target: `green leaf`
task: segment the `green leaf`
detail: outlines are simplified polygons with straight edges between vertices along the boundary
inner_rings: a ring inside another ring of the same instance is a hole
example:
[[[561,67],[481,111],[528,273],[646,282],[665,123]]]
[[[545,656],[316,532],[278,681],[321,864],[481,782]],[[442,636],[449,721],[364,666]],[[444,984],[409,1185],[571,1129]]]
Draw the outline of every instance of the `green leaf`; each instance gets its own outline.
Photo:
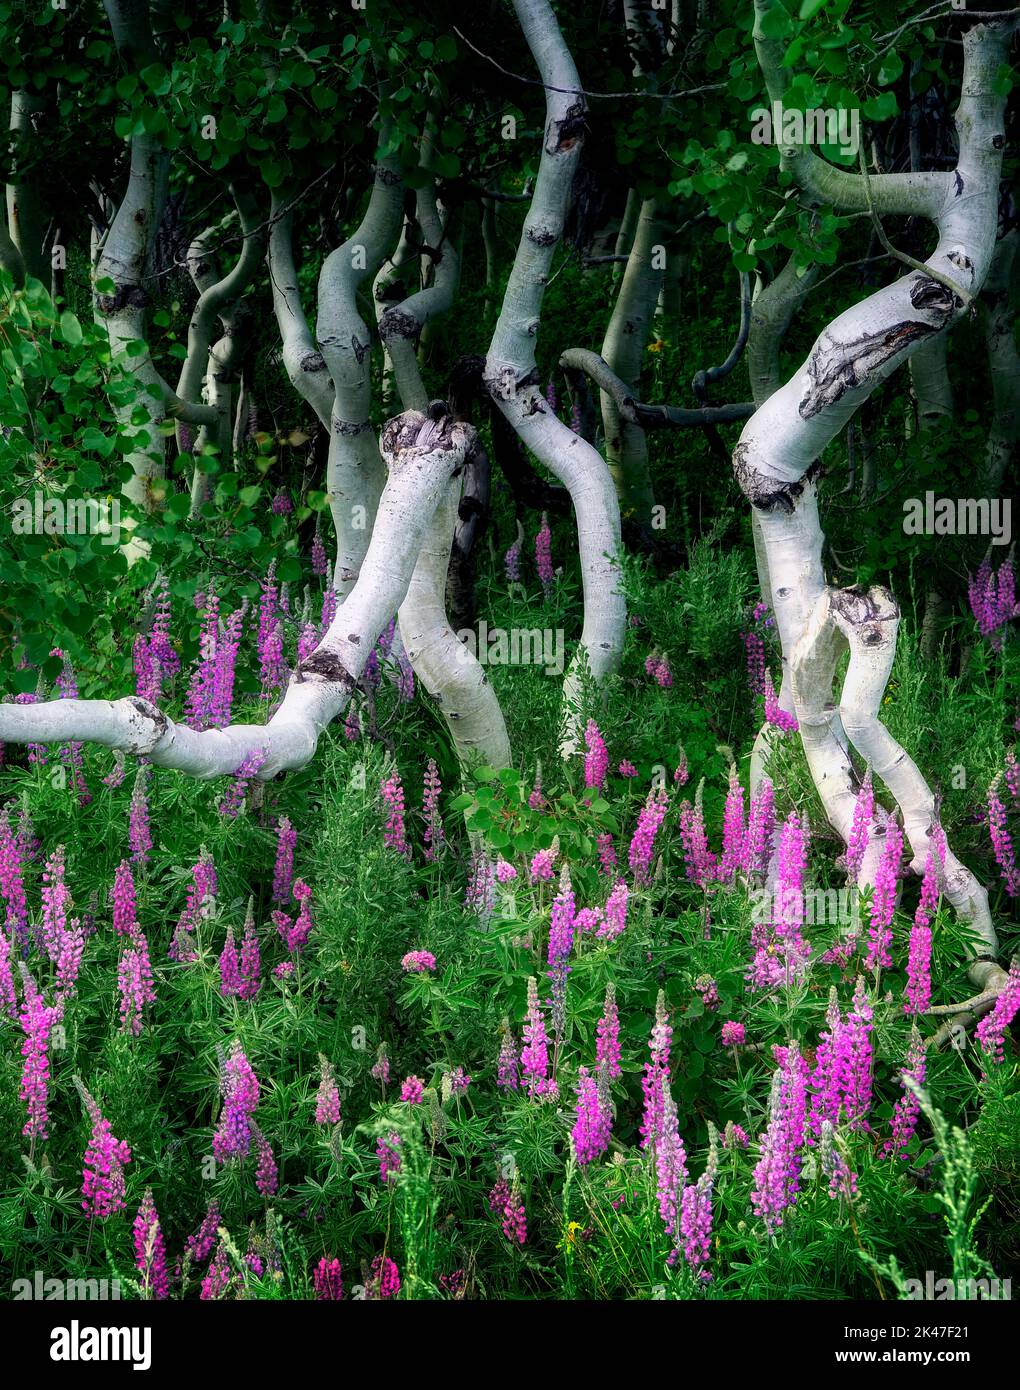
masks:
[[[74,346],[81,344],[83,337],[83,331],[80,323],[75,314],[68,310],[61,312],[59,323],[61,338],[68,344]]]

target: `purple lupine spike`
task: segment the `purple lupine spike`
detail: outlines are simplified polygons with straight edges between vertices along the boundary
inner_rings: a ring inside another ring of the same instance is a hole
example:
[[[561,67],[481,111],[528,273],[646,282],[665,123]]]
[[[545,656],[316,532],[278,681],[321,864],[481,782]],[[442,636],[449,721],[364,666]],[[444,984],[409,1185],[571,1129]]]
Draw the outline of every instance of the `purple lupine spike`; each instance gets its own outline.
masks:
[[[754,1186],[751,1197],[752,1210],[763,1221],[768,1231],[773,1232],[781,1225],[788,1208],[795,1204],[799,1190],[806,1117],[806,1088],[808,1067],[794,1042],[787,1047],[774,1049],[779,1064],[773,1077],[768,1123],[759,1140],[760,1158],[754,1170]]]
[[[324,1055],[319,1053],[320,1081],[316,1097],[315,1124],[322,1126],[334,1126],[340,1123],[341,1113],[339,1092],[332,1066]]]
[[[1020,890],[1020,872],[1017,868],[1012,840],[1007,827],[1006,812],[998,792],[999,778],[997,777],[989,787],[987,797],[987,812],[989,832],[995,859],[1005,883],[1007,893],[1011,896],[1016,896]]]
[[[505,573],[508,583],[520,583],[520,566],[522,546],[520,539],[516,539],[505,553],[504,560]]]
[[[602,790],[608,770],[609,759],[606,745],[598,726],[594,720],[588,719],[584,735],[586,750],[584,766],[585,787],[599,793]]]
[[[1004,780],[1009,791],[1014,800],[1020,799],[1020,764],[1017,760],[1015,749],[1011,748],[1006,751],[1004,773]]]
[[[55,987],[58,996],[69,996],[74,993],[84,951],[85,937],[79,918],[73,918],[61,933],[56,960]]]
[[[931,974],[930,970],[932,945],[931,918],[937,907],[939,896],[937,861],[934,851],[930,848],[927,855],[919,903],[916,910],[910,936],[904,1011],[909,1014],[924,1014],[931,1003]]]
[[[103,1221],[124,1208],[125,1182],[123,1168],[131,1160],[131,1152],[127,1143],[114,1137],[109,1121],[103,1116],[99,1106],[77,1076],[75,1083],[92,1124],[91,1132],[84,1159],[82,1195],[82,1210],[91,1218]]]
[[[637,825],[629,847],[629,863],[636,887],[646,886],[649,881],[655,838],[668,810],[668,797],[664,787],[658,786],[649,791],[645,805],[639,814]]]
[[[629,892],[626,882],[620,878],[613,887],[602,910],[602,919],[596,933],[599,938],[605,940],[613,940],[622,934],[626,926]]]
[[[645,1148],[654,1143],[662,1131],[664,1120],[662,1105],[664,1097],[668,1097],[670,1076],[670,1051],[672,1039],[672,1029],[669,1023],[664,992],[659,990],[656,1003],[655,1022],[651,1032],[649,1044],[649,1058],[644,1066],[642,1084],[644,1099],[643,1117],[640,1128],[641,1147]]]
[[[892,938],[892,922],[895,909],[902,860],[903,836],[898,822],[894,816],[887,821],[883,854],[876,873],[870,914],[869,945],[864,968],[876,972],[893,964],[889,949]]]
[[[5,906],[5,928],[13,931],[23,954],[27,953],[29,944],[27,901],[23,877],[24,850],[20,837],[12,831],[7,809],[0,810],[0,890]]]
[[[1004,1059],[1004,1046],[1006,1033],[1020,1008],[1020,962],[1014,961],[1011,966],[1006,986],[996,1000],[995,1007],[978,1022],[976,1036],[984,1051],[1001,1063]]]
[[[611,1116],[601,1103],[596,1077],[589,1075],[587,1067],[581,1066],[577,1091],[578,1096],[574,1124],[571,1133],[577,1164],[584,1166],[601,1156],[608,1149],[611,1132]]]
[[[280,817],[277,829],[277,842],[272,891],[272,901],[283,906],[291,900],[293,877],[294,853],[298,834],[287,817]]]
[[[401,1141],[399,1133],[391,1131],[385,1136],[379,1136],[375,1152],[378,1160],[380,1181],[384,1185],[393,1181],[402,1169]]]
[[[316,648],[320,642],[319,630],[316,624],[309,622],[302,626],[298,640],[296,658],[299,665],[304,663]]]
[[[502,1039],[497,1062],[497,1087],[502,1090],[517,1090],[520,1084],[518,1051],[512,1028],[504,1017],[501,1028]]]
[[[527,986],[527,1013],[523,1031],[524,1045],[520,1053],[521,1070],[529,1096],[533,1099],[549,1093],[551,1087],[555,1086],[548,1077],[549,1061],[547,1036],[538,997],[537,982],[534,977],[530,977]]]
[[[166,1261],[165,1245],[158,1214],[151,1188],[146,1189],[133,1223],[134,1246],[136,1259],[136,1267],[142,1276],[142,1297],[148,1299],[164,1300],[169,1297],[169,1279]]]
[[[328,563],[325,548],[322,540],[321,529],[317,518],[311,553],[311,563],[312,573],[318,577],[325,577],[328,571]]]
[[[970,577],[968,588],[970,605],[982,636],[987,637],[993,650],[1001,651],[1005,626],[1018,612],[1016,601],[1012,555],[1007,556],[996,573],[992,573],[990,555],[986,555],[975,576]]]
[[[216,644],[215,657],[208,710],[209,722],[212,727],[223,728],[230,724],[232,712],[236,663],[248,606],[246,599],[243,604],[232,612],[221,628]]]
[[[700,887],[705,887],[717,874],[716,859],[708,845],[704,820],[702,796],[703,782],[698,787],[693,807],[687,799],[681,803],[679,817],[679,832],[684,855],[686,875],[691,882]]]
[[[230,1054],[223,1067],[221,1081],[223,1104],[218,1126],[212,1141],[213,1153],[219,1163],[235,1157],[244,1158],[250,1150],[252,1135],[251,1119],[258,1104],[259,1094],[259,1083],[240,1043],[236,1039],[232,1044]]]
[[[261,990],[261,968],[260,947],[254,921],[253,903],[250,899],[244,925],[240,953],[239,964],[240,984],[238,992],[239,997],[245,1000],[252,1000]]]
[[[619,1018],[614,984],[610,982],[606,988],[603,1012],[597,1026],[596,1064],[600,1077],[608,1081],[619,1078],[622,1074],[620,1063],[621,1057],[619,1035]]]
[[[62,940],[67,930],[68,911],[71,905],[71,896],[65,882],[65,849],[59,845],[46,862],[43,872],[42,907],[39,931],[39,946],[51,962],[55,962],[59,954]]]
[[[535,556],[537,573],[547,599],[551,594],[554,581],[554,574],[551,551],[552,538],[547,515],[544,511],[541,517],[541,526],[535,538]]]
[[[0,1009],[14,1021],[18,1020],[17,1000],[12,967],[12,940],[4,930],[0,930]]]
[[[203,620],[199,636],[199,653],[197,662],[191,677],[185,703],[185,717],[188,724],[196,730],[204,730],[210,726],[212,719],[212,709],[216,678],[217,650],[219,639],[219,599],[211,586],[205,597]]]
[[[564,866],[561,872],[559,891],[552,904],[548,948],[549,977],[552,983],[551,994],[551,1014],[554,1032],[558,1040],[562,1036],[566,1021],[566,981],[571,968],[569,962],[575,936],[576,905],[568,868]]]
[[[129,815],[129,842],[132,862],[145,865],[152,846],[146,785],[150,769],[148,765],[142,764],[138,769],[135,780],[131,799]]]
[[[110,896],[112,908],[112,922],[115,933],[120,936],[130,936],[137,925],[137,914],[135,886],[129,862],[123,859],[116,870]]]
[[[341,1262],[335,1258],[328,1260],[324,1255],[313,1272],[313,1287],[316,1301],[340,1301],[343,1295],[342,1272]]]
[[[23,988],[20,1024],[25,1037],[21,1050],[23,1062],[19,1096],[26,1103],[27,1119],[21,1133],[33,1140],[49,1138],[48,1091],[50,1073],[48,1051],[52,1029],[62,1016],[62,1003],[48,1008],[32,976],[23,962],[19,962]]]
[[[680,1134],[677,1107],[671,1095],[667,1077],[660,1074],[656,1078],[657,1094],[654,1107],[658,1116],[657,1125],[652,1141],[656,1179],[656,1192],[659,1212],[667,1235],[676,1238],[679,1232],[683,1190],[687,1180],[686,1151]]]
[[[925,1045],[915,1025],[912,1031],[910,1044],[901,1074],[902,1096],[896,1101],[892,1119],[892,1135],[882,1148],[882,1156],[906,1160],[908,1156],[906,1150],[915,1131],[920,1112],[920,1101],[905,1081],[907,1077],[918,1086],[923,1086],[926,1074],[926,1056]]]
[[[617,858],[612,833],[604,832],[597,837],[597,846],[601,873],[608,876],[613,876],[617,868]]]
[[[409,860],[411,856],[411,848],[406,838],[404,822],[405,806],[403,787],[398,773],[394,771],[381,785],[380,794],[388,812],[384,833],[384,845]]]
[[[735,766],[731,765],[729,773],[729,784],[724,811],[722,855],[717,868],[717,877],[721,882],[732,883],[738,873],[745,871],[748,866],[748,842],[744,814],[744,794]]]
[[[751,799],[748,817],[746,859],[747,871],[762,878],[767,876],[771,854],[775,826],[774,789],[770,779],[763,778]]]
[[[863,860],[874,815],[875,802],[871,770],[869,765],[857,795],[846,854],[846,870],[849,883],[856,885]]]
[[[186,1240],[186,1253],[193,1264],[203,1263],[212,1250],[217,1238],[217,1232],[221,1222],[219,1203],[215,1198],[209,1201],[204,1218],[197,1232]]]
[[[250,784],[256,777],[269,756],[269,748],[262,747],[253,750],[246,755],[237,769],[223,799],[218,806],[218,813],[222,816],[233,819],[237,817],[244,803]]]
[[[224,946],[219,958],[220,988],[220,993],[224,998],[239,995],[241,984],[238,955],[232,926],[228,925]]]
[[[782,709],[775,691],[770,672],[766,671],[765,678],[765,718],[767,722],[777,728],[784,734],[795,732],[799,729],[798,721],[794,715]]]
[[[320,629],[323,636],[326,634],[335,619],[338,601],[337,591],[330,586],[324,593],[320,616]]]
[[[445,837],[441,815],[439,809],[439,800],[442,788],[437,765],[434,759],[429,758],[426,766],[422,815],[425,821],[424,841],[425,845],[425,857],[428,862],[436,862],[444,847]]]
[[[256,1162],[255,1183],[256,1189],[263,1197],[274,1196],[278,1188],[278,1167],[270,1143],[253,1120],[251,1126],[256,1148]]]

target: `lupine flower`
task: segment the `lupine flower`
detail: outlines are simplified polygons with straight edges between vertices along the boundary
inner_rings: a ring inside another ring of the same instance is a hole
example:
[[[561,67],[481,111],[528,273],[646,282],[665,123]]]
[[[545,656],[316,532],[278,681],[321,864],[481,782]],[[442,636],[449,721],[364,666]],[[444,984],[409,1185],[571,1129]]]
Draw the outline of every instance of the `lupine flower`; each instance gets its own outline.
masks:
[[[597,843],[600,872],[608,876],[613,876],[617,867],[617,860],[612,833],[604,832],[597,837]]]
[[[730,1121],[725,1127],[722,1139],[722,1145],[723,1149],[740,1148],[747,1148],[750,1142],[749,1137],[744,1129],[737,1123]]]
[[[39,932],[41,949],[52,963],[56,961],[67,929],[67,915],[72,899],[65,882],[65,852],[63,846],[58,846],[48,859],[43,871],[43,884],[41,892],[42,908]]]
[[[6,927],[14,932],[23,953],[28,950],[28,921],[27,902],[23,879],[23,849],[20,839],[11,829],[6,807],[0,814],[0,894],[4,899]]]
[[[251,1142],[251,1118],[258,1104],[259,1083],[239,1042],[235,1040],[232,1045],[230,1056],[223,1065],[220,1086],[223,1102],[219,1123],[212,1142],[213,1154],[219,1163],[235,1157],[243,1158],[249,1153]]]
[[[20,1014],[20,1024],[25,1037],[21,1050],[23,1064],[19,1096],[26,1103],[27,1117],[22,1133],[34,1140],[48,1138],[48,1090],[50,1074],[48,1052],[50,1036],[53,1027],[62,1015],[62,1005],[47,1007],[42,995],[24,964],[20,963],[23,986],[23,999]]]
[[[999,1062],[1004,1061],[1004,1046],[1006,1032],[1020,1008],[1020,962],[1014,961],[1010,969],[1006,986],[996,1000],[994,1008],[979,1021],[976,1030],[976,1036],[983,1049]]]
[[[215,897],[217,889],[217,876],[214,861],[203,845],[198,859],[192,869],[192,882],[187,891],[185,906],[175,930],[168,953],[168,957],[181,963],[198,959],[190,934],[199,927],[201,921],[211,916],[215,908]]]
[[[630,760],[624,759],[619,764],[618,769],[618,775],[627,778],[633,778],[638,776],[638,769]]]
[[[340,1123],[341,1113],[339,1093],[332,1067],[324,1055],[319,1053],[319,1061],[321,1078],[316,1098],[315,1125],[334,1126]]]
[[[151,1188],[147,1187],[133,1223],[134,1243],[136,1258],[136,1267],[142,1275],[144,1296],[160,1300],[169,1297],[169,1287],[164,1240]]]
[[[575,1155],[579,1165],[584,1166],[602,1155],[608,1148],[611,1131],[611,1118],[601,1103],[596,1078],[589,1075],[587,1068],[582,1065],[577,1090],[578,1096],[574,1126],[571,1132]]]
[[[988,825],[995,858],[1001,872],[1001,876],[1005,881],[1007,894],[1015,897],[1020,890],[1020,873],[1016,865],[1012,840],[1007,828],[1005,809],[998,793],[998,777],[989,787],[987,799]]]
[[[721,882],[733,882],[736,875],[747,867],[748,854],[747,831],[744,819],[744,793],[735,768],[731,765],[729,776],[729,787],[724,810],[722,855],[717,870],[717,876]]]
[[[874,971],[892,966],[892,960],[888,949],[892,939],[892,921],[895,907],[903,844],[902,832],[895,817],[890,817],[886,824],[886,836],[882,857],[876,873],[871,908],[868,950],[864,968]]]
[[[328,1260],[322,1256],[313,1273],[313,1285],[316,1301],[338,1301],[342,1299],[343,1293],[341,1261],[335,1258]]]
[[[246,755],[236,770],[224,798],[217,807],[220,815],[232,819],[237,817],[243,804],[248,791],[250,782],[256,777],[269,756],[268,747],[254,749]]]
[[[144,954],[136,948],[129,948],[122,953],[118,966],[118,986],[120,997],[120,1030],[138,1036],[142,1032],[144,1006],[155,999],[151,983],[151,968],[149,972],[150,978],[146,979],[148,963],[147,948]]]
[[[392,1130],[388,1135],[379,1137],[375,1151],[379,1164],[380,1181],[384,1184],[389,1183],[401,1170],[402,1164],[400,1135]]]
[[[693,807],[686,799],[681,804],[679,818],[679,832],[684,855],[686,874],[689,880],[700,887],[706,886],[717,874],[716,859],[708,845],[704,821],[702,800],[703,782],[698,787]]]
[[[641,1147],[646,1148],[655,1141],[663,1126],[663,1097],[668,1096],[670,1076],[670,1050],[672,1038],[672,1029],[669,1023],[663,990],[659,990],[656,1003],[655,1022],[651,1031],[649,1046],[649,1060],[644,1064],[642,1084],[644,1099],[643,1116],[640,1129]]]
[[[645,672],[662,688],[671,688],[673,683],[672,674],[667,658],[659,652],[653,652],[645,659]]]
[[[856,885],[867,845],[868,837],[874,814],[874,793],[870,765],[857,794],[846,854],[846,870],[849,883]]]
[[[772,682],[771,673],[765,672],[765,717],[767,722],[780,730],[783,734],[795,732],[799,729],[798,721],[795,716],[781,708]]]
[[[673,781],[680,786],[685,785],[689,779],[689,767],[687,757],[685,753],[681,753],[681,756],[673,775]]]
[[[278,1168],[269,1142],[253,1122],[251,1126],[256,1146],[256,1168],[255,1181],[256,1189],[263,1197],[275,1196],[278,1186]]]
[[[906,1150],[915,1131],[920,1112],[920,1102],[907,1082],[907,1077],[918,1086],[924,1085],[926,1070],[926,1055],[924,1043],[915,1026],[912,1031],[911,1040],[901,1075],[901,1083],[904,1093],[895,1103],[892,1121],[892,1136],[883,1147],[882,1156],[907,1160]]]
[[[81,963],[84,949],[85,939],[79,919],[73,918],[66,929],[61,933],[56,961],[55,988],[58,995],[73,995]]]
[[[131,1151],[126,1142],[118,1139],[113,1135],[109,1121],[104,1117],[95,1101],[79,1079],[74,1079],[92,1124],[91,1133],[84,1160],[82,1209],[89,1217],[104,1220],[124,1207],[125,1182],[123,1168],[130,1161]]]
[[[932,941],[930,922],[937,905],[939,896],[935,855],[930,848],[927,855],[920,897],[911,931],[908,960],[908,979],[904,994],[904,1011],[909,1014],[924,1014],[931,1002],[931,979],[930,968]]]
[[[706,1267],[710,1258],[713,1217],[712,1198],[715,1174],[715,1147],[713,1143],[710,1153],[709,1165],[696,1183],[683,1187],[680,1220],[680,1232],[684,1257],[691,1270],[703,1281],[707,1281],[712,1277]]]
[[[587,751],[584,762],[585,787],[597,792],[602,790],[608,770],[608,753],[605,742],[597,725],[594,720],[588,719],[584,736]]]
[[[459,1268],[448,1274],[440,1274],[439,1279],[440,1287],[454,1300],[459,1300],[463,1298],[466,1288],[466,1275],[463,1268]]]
[[[267,699],[287,681],[287,669],[283,661],[280,600],[275,578],[275,560],[260,585],[261,591],[257,642],[263,698]]]
[[[621,1053],[619,1037],[619,1018],[614,984],[610,982],[606,988],[603,1012],[597,1026],[596,1064],[600,1078],[608,1081],[619,1078],[622,1074],[620,1065]]]
[[[504,1018],[501,1026],[502,1038],[497,1064],[497,1087],[502,1090],[515,1090],[520,1085],[518,1052],[513,1032],[507,1019]]]
[[[968,588],[970,605],[982,636],[987,637],[994,651],[1001,651],[1003,634],[1002,630],[1012,617],[1017,615],[1014,574],[1011,555],[1000,565],[997,572],[992,573],[990,555],[986,555],[975,576],[970,577]]]
[[[711,1011],[718,1007],[719,999],[717,983],[710,975],[701,975],[694,982],[694,988],[701,995],[702,1001],[706,1009]]]
[[[131,851],[131,858],[134,863],[143,864],[147,861],[152,842],[149,824],[149,813],[146,784],[150,769],[148,765],[143,764],[139,768],[135,779],[129,814],[129,844]]]
[[[425,822],[424,840],[425,844],[425,857],[428,862],[436,862],[441,851],[445,840],[443,825],[439,809],[439,799],[441,791],[441,783],[435,759],[429,758],[427,763],[424,782],[423,815]]]
[[[402,1084],[400,1098],[404,1102],[411,1104],[419,1104],[423,1100],[424,1090],[424,1082],[414,1074],[406,1078]]]
[[[216,1301],[225,1297],[235,1282],[235,1277],[231,1268],[228,1252],[222,1237],[217,1244],[216,1251],[205,1277],[202,1282],[200,1293],[200,1301]]]
[[[436,959],[433,953],[423,950],[416,950],[407,953],[402,957],[401,964],[403,970],[407,973],[423,973],[434,972],[436,968]]]
[[[497,881],[501,884],[511,882],[518,877],[516,866],[501,858],[497,860],[495,867],[495,876]]]
[[[300,953],[306,945],[314,925],[311,909],[312,891],[311,887],[301,879],[296,879],[293,886],[293,897],[299,904],[298,915],[286,938],[287,949],[292,953]]]
[[[61,757],[71,768],[72,784],[78,795],[79,806],[84,807],[91,803],[92,797],[85,782],[82,758],[82,744],[76,741],[68,744],[61,752]],[[59,658],[62,662],[62,671],[55,681],[62,699],[75,699],[79,693],[76,679],[71,661],[60,648],[55,648],[50,651],[50,656]]]
[[[26,746],[28,754],[28,761],[30,765],[43,766],[47,764],[47,751],[45,745],[29,742]],[[12,703],[19,705],[29,705],[38,703],[41,697],[39,693],[27,692],[16,694]]]
[[[522,1246],[527,1242],[527,1229],[525,1209],[522,1201],[516,1192],[512,1192],[507,1198],[502,1215],[502,1230],[508,1240]]]
[[[450,1097],[465,1094],[470,1087],[472,1078],[465,1073],[462,1066],[457,1066],[444,1076],[444,1088],[448,1087]]]
[[[657,1117],[655,1132],[650,1137],[654,1157],[657,1203],[666,1234],[675,1238],[678,1232],[682,1203],[682,1194],[687,1178],[686,1151],[680,1134],[677,1110],[669,1088],[668,1077],[660,1073],[655,1077],[658,1093],[654,1107]],[[646,1116],[648,1098],[646,1091]]]
[[[1006,753],[1004,773],[1004,778],[1008,789],[1015,800],[1020,799],[1020,764],[1017,760],[1015,750],[1011,748]]]
[[[846,1161],[837,1147],[834,1128],[828,1120],[823,1123],[819,1144],[819,1165],[823,1174],[829,1178],[829,1197],[834,1200],[841,1198],[851,1202],[857,1195],[857,1175],[851,1171]]]
[[[551,553],[551,532],[546,513],[542,512],[541,526],[535,538],[535,556],[537,573],[547,599],[551,594],[554,578],[554,574]]]
[[[754,1170],[754,1185],[751,1198],[752,1208],[771,1234],[781,1226],[787,1209],[795,1203],[800,1186],[801,1152],[805,1133],[807,1066],[794,1042],[787,1047],[774,1049],[779,1065],[774,1073],[770,1100],[768,1126],[759,1139],[760,1159]]]
[[[319,525],[317,520],[311,551],[311,563],[312,573],[319,577],[326,576],[328,569],[328,563]]]
[[[12,951],[12,942],[4,930],[0,930],[0,1008],[13,1020],[17,1021],[18,1017],[17,1000],[11,963]]]
[[[293,502],[288,492],[284,489],[280,489],[273,497],[271,503],[271,514],[279,516],[284,516],[293,513]]]
[[[744,1044],[746,1037],[745,1026],[741,1023],[733,1021],[727,1021],[722,1025],[721,1034],[721,1041],[725,1047],[736,1047]]]
[[[272,891],[272,901],[282,905],[287,904],[291,898],[293,875],[294,850],[296,845],[297,833],[287,817],[280,817],[277,828],[277,842]]]
[[[552,1017],[554,1030],[557,1036],[561,1036],[565,1025],[565,1000],[566,978],[570,970],[569,960],[574,940],[576,907],[568,869],[565,865],[561,873],[560,890],[552,904],[548,945],[549,976],[552,981]]]
[[[370,1071],[371,1076],[380,1083],[383,1088],[390,1082],[390,1065],[385,1043],[380,1043],[377,1052],[377,1059]]]
[[[388,1299],[396,1297],[400,1290],[401,1284],[398,1267],[392,1259],[381,1255],[375,1257],[372,1262],[368,1297],[375,1299]]]
[[[204,616],[199,636],[199,654],[196,666],[192,674],[185,702],[185,717],[188,724],[199,731],[211,726],[213,700],[216,681],[217,649],[219,638],[219,597],[210,589],[204,600]]]
[[[508,583],[520,583],[521,541],[517,538],[505,553],[504,562],[506,576]]]
[[[224,947],[219,959],[220,985],[220,993],[224,998],[240,994],[241,982],[239,968],[239,961],[233,933],[233,927],[228,925]]]
[[[847,1121],[852,1129],[867,1129],[872,1093],[873,1051],[871,1035],[873,1012],[867,997],[863,978],[859,976],[846,1024],[850,1034],[849,1064],[844,1105]]]
[[[595,931],[605,923],[602,909],[598,907],[590,907],[579,910],[576,914],[574,921],[575,929],[578,934],[589,934]]]
[[[643,886],[649,882],[654,844],[657,833],[665,817],[668,805],[668,799],[664,788],[658,787],[649,791],[645,805],[639,814],[637,825],[629,847],[629,863],[636,885]]]
[[[598,938],[605,940],[613,940],[622,934],[625,929],[629,897],[629,892],[626,882],[621,879],[614,886],[608,897],[603,909],[603,919],[597,931]]]
[[[532,883],[547,882],[552,880],[554,873],[554,866],[555,852],[550,849],[537,851],[530,863],[529,872]]]
[[[547,1094],[555,1083],[551,1083],[548,1076],[549,1062],[547,1036],[538,997],[537,982],[534,977],[530,977],[527,986],[527,1012],[523,1030],[523,1045],[520,1056],[521,1070],[528,1093],[531,1098]]]
[[[348,708],[344,725],[344,734],[346,739],[351,742],[357,741],[361,736],[360,724],[357,712],[353,703],[351,703]]]
[[[763,778],[751,799],[748,818],[745,865],[748,872],[764,878],[768,871],[775,825],[774,791],[771,779]]]
[[[388,810],[388,814],[384,834],[384,844],[406,858],[411,858],[411,850],[405,835],[404,820],[405,807],[403,787],[399,775],[395,771],[382,783],[380,794]]]
[[[336,616],[338,597],[335,588],[329,587],[324,594],[320,617],[320,628],[323,635],[329,630]]]
[[[472,853],[465,893],[465,905],[477,915],[482,922],[488,921],[495,908],[495,869],[492,861],[485,850]]]
[[[246,599],[240,607],[232,612],[217,637],[212,682],[212,689],[208,706],[209,723],[216,728],[222,728],[230,724],[232,710],[236,660],[248,607]]]
[[[741,634],[745,647],[748,685],[752,696],[764,695],[766,670],[764,642],[758,633],[751,631]]]
[[[246,1000],[253,999],[261,989],[261,970],[260,949],[255,927],[252,907],[249,903],[249,910],[246,918],[242,940],[239,964],[240,983],[238,991],[239,997]]]
[[[544,799],[542,791],[542,784],[541,769],[539,765],[536,769],[535,779],[532,790],[528,798],[528,804],[530,809],[535,810],[541,809],[544,804]]]
[[[112,907],[112,920],[115,933],[121,936],[130,936],[136,925],[136,900],[135,887],[128,860],[122,860],[115,873],[114,881],[110,896]]]
[[[186,1252],[193,1264],[201,1263],[208,1257],[216,1240],[217,1231],[221,1223],[219,1204],[216,1199],[212,1199],[208,1205],[206,1213],[197,1233],[186,1240]]]

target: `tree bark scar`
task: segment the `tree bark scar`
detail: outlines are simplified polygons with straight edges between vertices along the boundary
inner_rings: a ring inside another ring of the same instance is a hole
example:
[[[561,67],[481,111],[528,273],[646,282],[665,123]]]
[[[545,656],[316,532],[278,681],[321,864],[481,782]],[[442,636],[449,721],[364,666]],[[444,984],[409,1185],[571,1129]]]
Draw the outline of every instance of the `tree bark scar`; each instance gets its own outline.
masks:
[[[887,639],[881,625],[898,619],[900,615],[899,605],[889,590],[877,585],[869,587],[853,586],[829,591],[829,603],[833,612],[849,626],[858,629],[860,640],[867,646],[877,646]]]
[[[582,99],[568,108],[562,119],[553,122],[550,128],[549,138],[545,148],[549,154],[565,153],[572,149],[582,140],[586,128],[584,119],[585,107]]]
[[[165,735],[168,728],[168,720],[166,715],[154,705],[148,701],[136,696],[128,697],[131,705],[140,716],[152,725],[152,742],[149,748],[154,748]]]
[[[955,311],[962,307],[962,301],[944,285],[928,276],[919,275],[912,285],[910,291],[910,299],[913,306],[920,311],[931,314],[938,320],[936,328],[943,328]],[[954,254],[948,257],[958,264],[960,259]]]
[[[420,324],[415,316],[397,307],[389,308],[382,316],[379,325],[379,334],[383,342],[387,343],[395,339],[416,340],[420,332]]]
[[[324,649],[319,649],[309,655],[300,667],[302,676],[315,675],[327,682],[338,684],[349,690],[355,689],[356,681],[338,656]]]
[[[352,335],[351,346],[353,352],[355,356],[356,362],[360,365],[370,350],[370,341],[362,344],[356,335]]]
[[[528,240],[537,246],[547,248],[555,245],[559,238],[557,233],[545,227],[538,226],[534,227],[528,226],[525,230],[525,234]]]
[[[317,373],[326,369],[326,363],[324,358],[320,352],[311,352],[302,357],[299,364],[301,371],[307,373]]]
[[[823,470],[818,461],[810,465],[799,480],[783,483],[762,473],[750,461],[751,446],[746,443],[738,443],[733,452],[733,468],[736,481],[752,505],[761,511],[772,512],[780,509],[788,513],[794,512],[796,502],[807,484],[817,478]]]
[[[867,385],[872,374],[912,344],[921,341],[939,330],[935,326],[912,320],[900,322],[879,332],[866,335],[851,344],[836,344],[833,340],[823,337],[813,351],[807,365],[809,385],[797,408],[802,419],[810,419],[838,403],[845,394]],[[944,287],[924,276],[926,283],[934,287],[947,299],[951,297]],[[917,308],[935,308],[934,304],[917,304],[912,289],[911,298]]]
[[[344,421],[332,416],[331,427],[336,435],[344,437],[355,436],[371,428],[370,423]]]

